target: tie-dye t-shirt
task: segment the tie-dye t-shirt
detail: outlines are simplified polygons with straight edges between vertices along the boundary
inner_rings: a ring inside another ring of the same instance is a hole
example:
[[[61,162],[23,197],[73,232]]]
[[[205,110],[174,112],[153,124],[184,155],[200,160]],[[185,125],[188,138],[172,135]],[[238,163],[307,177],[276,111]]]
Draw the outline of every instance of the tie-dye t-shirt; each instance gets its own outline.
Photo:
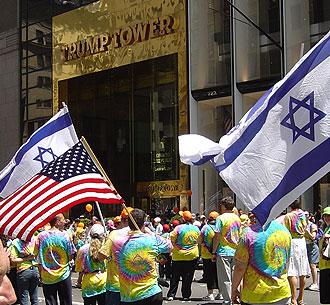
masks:
[[[320,254],[319,269],[322,270],[326,269],[330,269],[330,260],[327,260],[323,258],[322,251],[324,250],[323,247],[324,240],[324,236],[320,239],[319,244],[319,248],[321,252]],[[324,230],[324,234],[330,234],[330,226],[329,226]]]
[[[286,228],[290,231],[292,238],[300,238],[304,237],[305,233],[305,229],[307,228],[307,221],[306,216],[303,210],[299,209],[295,210],[294,210],[286,215],[284,221]]]
[[[241,222],[239,217],[233,213],[224,213],[216,218],[215,232],[219,233],[220,237],[219,240],[219,244],[216,253],[219,256],[234,256],[235,252],[239,239]]]
[[[107,273],[106,290],[114,292],[120,292],[119,286],[120,288],[119,281],[119,273],[117,265],[115,262],[116,256],[113,254],[117,252],[115,251],[120,251],[121,247],[125,243],[127,239],[127,235],[130,230],[128,226],[120,229],[112,231],[109,235],[105,243],[102,247],[99,252],[108,258],[107,263]]]
[[[152,296],[160,292],[161,292],[157,279],[158,279],[156,257],[162,253],[169,253],[172,248],[171,242],[169,239],[165,239],[157,235],[152,235],[140,232],[141,231],[131,231],[126,242],[124,244],[116,245],[117,241],[113,240],[114,248],[118,249],[116,252],[116,263],[118,264],[119,272],[120,290],[121,302],[135,302]]]
[[[290,287],[287,278],[287,264],[290,256],[291,240],[291,235],[287,229],[276,221],[273,221],[263,230],[259,224],[255,224],[250,227],[245,228],[235,254],[235,259],[241,262],[248,264],[243,280],[243,288],[241,294],[241,298],[243,302],[252,304],[261,303],[272,303],[291,296]]]
[[[72,257],[76,250],[71,239],[66,231],[52,230],[48,230],[40,233],[37,237],[35,249],[35,253],[37,256],[37,261],[40,265],[41,272],[40,276],[43,284],[54,284],[64,280],[69,277],[70,273],[70,265],[69,263]]]
[[[172,259],[174,261],[187,261],[196,259],[199,255],[198,244],[198,240],[200,233],[199,228],[191,224],[182,224],[177,226],[176,226],[174,230],[170,233],[170,238],[172,242],[173,246]]]
[[[211,259],[212,257],[212,248],[213,240],[215,233],[215,225],[213,224],[206,224],[208,225],[204,225],[202,229],[200,234],[201,240],[201,258],[206,259]],[[211,251],[211,252],[209,251],[210,249]]]
[[[75,263],[77,272],[83,272],[82,285],[82,297],[90,297],[106,292],[106,280],[107,276],[105,268],[106,268],[104,261],[97,261],[93,260],[89,254],[90,245],[86,244],[79,249],[76,259]]]
[[[34,235],[31,240],[32,241],[24,241],[17,238],[13,240],[9,248],[10,253],[11,257],[16,258],[22,258],[27,257],[33,255],[36,237]],[[34,259],[32,260],[25,261],[16,264],[17,268],[17,272],[21,272],[31,267],[32,266],[36,266],[37,264],[35,260]]]

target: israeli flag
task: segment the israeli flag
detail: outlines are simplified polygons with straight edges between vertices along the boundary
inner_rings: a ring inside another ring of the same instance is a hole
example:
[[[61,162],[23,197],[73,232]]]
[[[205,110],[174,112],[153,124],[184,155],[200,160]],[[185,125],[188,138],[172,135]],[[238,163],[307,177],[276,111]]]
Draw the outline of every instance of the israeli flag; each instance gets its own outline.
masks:
[[[300,60],[287,75],[265,94],[234,128],[217,143],[198,135],[184,135],[179,137],[179,146],[181,161],[185,163],[194,165],[203,163],[210,160],[220,175],[234,192],[255,215],[262,224],[266,224],[276,217],[297,198],[330,170],[330,64],[330,43],[328,34],[304,56]]]
[[[50,162],[54,160],[78,142],[78,140],[67,106],[64,106],[61,110],[46,123],[32,134],[26,143],[20,147],[10,162],[0,173],[0,196],[4,198],[11,194],[36,174]]]

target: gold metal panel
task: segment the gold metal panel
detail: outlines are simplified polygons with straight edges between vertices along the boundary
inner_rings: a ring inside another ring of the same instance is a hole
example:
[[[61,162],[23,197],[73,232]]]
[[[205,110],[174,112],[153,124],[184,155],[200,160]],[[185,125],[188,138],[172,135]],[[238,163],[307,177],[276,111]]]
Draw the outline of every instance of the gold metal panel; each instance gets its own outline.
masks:
[[[184,186],[183,186],[181,181],[179,180],[169,180],[167,181],[159,181],[143,182],[137,183],[137,192],[141,193],[150,197],[161,198],[171,197],[175,196],[179,196],[186,193],[184,190]]]
[[[187,89],[186,18],[186,0],[101,0],[71,11],[53,18],[53,111],[57,112],[60,102],[65,102],[67,86],[62,81],[59,93],[59,81],[87,74],[109,69],[171,54],[178,53],[178,87],[179,109],[179,134],[188,133]],[[180,163],[180,183],[183,189],[188,189],[188,167]]]

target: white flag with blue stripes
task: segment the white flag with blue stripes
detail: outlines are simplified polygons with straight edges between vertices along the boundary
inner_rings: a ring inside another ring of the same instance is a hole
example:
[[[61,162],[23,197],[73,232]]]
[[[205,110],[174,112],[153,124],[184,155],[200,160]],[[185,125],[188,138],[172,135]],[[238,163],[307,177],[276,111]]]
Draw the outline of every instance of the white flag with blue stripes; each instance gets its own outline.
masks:
[[[42,168],[62,154],[78,142],[78,139],[66,105],[61,110],[46,123],[32,134],[28,141],[20,147],[10,162],[0,173],[0,196],[4,198],[11,194],[36,174],[41,171]]]
[[[330,170],[330,46],[329,33],[298,62],[287,75],[265,94],[234,128],[217,143],[198,135],[184,135],[179,137],[179,145],[181,161],[187,164],[201,164],[209,160],[213,163],[216,169],[228,185],[243,202],[256,216],[261,223],[265,224],[276,217],[297,198]]]

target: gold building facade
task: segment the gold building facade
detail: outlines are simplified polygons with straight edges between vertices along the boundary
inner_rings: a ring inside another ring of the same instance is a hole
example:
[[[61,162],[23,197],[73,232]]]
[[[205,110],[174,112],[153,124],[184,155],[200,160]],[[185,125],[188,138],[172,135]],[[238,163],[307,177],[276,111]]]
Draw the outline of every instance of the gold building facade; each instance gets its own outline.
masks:
[[[146,209],[155,208],[161,210],[175,206],[188,206],[190,193],[189,188],[188,168],[179,162],[177,135],[188,132],[186,17],[186,2],[182,0],[101,0],[53,18],[53,108],[55,113],[63,102],[67,103],[78,134],[86,137],[119,192],[129,204]]]

